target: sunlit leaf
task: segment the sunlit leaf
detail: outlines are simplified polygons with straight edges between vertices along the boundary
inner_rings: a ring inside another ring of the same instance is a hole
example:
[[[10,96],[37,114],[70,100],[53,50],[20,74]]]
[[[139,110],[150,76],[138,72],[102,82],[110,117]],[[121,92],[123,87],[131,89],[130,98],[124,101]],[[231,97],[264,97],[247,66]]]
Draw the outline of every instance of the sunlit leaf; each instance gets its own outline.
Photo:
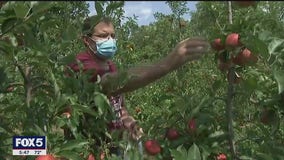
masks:
[[[283,70],[275,70],[273,73],[274,76],[278,84],[278,92],[281,93],[284,91],[284,74]]]
[[[20,18],[24,18],[26,16],[30,9],[28,6],[23,3],[17,3],[15,6],[14,10],[16,14],[17,17]]]
[[[95,1],[95,7],[97,14],[98,15],[102,16],[103,14],[103,7],[101,2],[97,1]]]
[[[187,159],[190,160],[201,160],[201,154],[199,149],[197,145],[195,143],[189,148],[188,155]]]
[[[61,151],[57,153],[56,152],[57,156],[59,156],[64,157],[68,159],[69,160],[84,160],[84,158],[83,158],[73,151],[66,150],[62,150],[64,151]]]
[[[89,142],[85,140],[69,140],[68,142],[64,144],[60,147],[61,151],[66,150],[71,150],[76,148],[80,148],[88,144]]]
[[[7,19],[2,23],[1,28],[2,33],[5,33],[12,29],[14,27],[15,27],[18,21],[18,19],[14,17]]]
[[[280,51],[284,48],[283,41],[284,43],[284,39],[280,39],[276,38],[278,39],[275,38],[269,45],[268,47],[269,53],[270,54],[276,54],[280,52],[278,51]]]
[[[64,41],[70,41],[75,39],[76,37],[77,39],[77,32],[76,28],[72,25],[68,25],[66,29],[63,31],[62,38]]]
[[[123,1],[121,2],[112,1],[106,8],[106,15],[110,15],[111,12],[121,7],[123,7],[124,3]]]
[[[35,15],[41,12],[46,11],[50,8],[52,7],[54,2],[48,2],[38,1],[40,2],[36,2],[32,3],[32,11],[33,15]]]

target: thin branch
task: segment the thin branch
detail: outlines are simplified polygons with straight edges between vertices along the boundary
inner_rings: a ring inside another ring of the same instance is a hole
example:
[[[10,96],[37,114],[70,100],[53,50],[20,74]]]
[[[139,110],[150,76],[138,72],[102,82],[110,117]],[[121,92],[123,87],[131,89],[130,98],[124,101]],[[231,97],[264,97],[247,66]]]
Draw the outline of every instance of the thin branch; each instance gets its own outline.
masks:
[[[16,62],[17,63],[14,63],[17,68],[18,68],[20,73],[22,76],[24,80],[24,84],[23,84],[25,89],[26,101],[27,106],[30,106],[30,102],[32,97],[32,86],[30,78],[31,74],[31,67],[27,66],[25,69],[25,71],[22,66]]]
[[[40,83],[42,84],[35,85],[32,89],[32,91],[34,91],[38,88],[43,87],[50,87],[52,86],[46,83]]]
[[[24,82],[25,84],[28,80],[28,78],[27,78],[23,69],[22,66],[17,63],[14,63],[15,65],[19,70],[19,71],[21,74],[24,80]]]
[[[229,13],[228,14],[229,24],[233,24],[232,11],[232,2],[230,1],[228,1],[228,11]]]
[[[26,97],[26,102],[28,107],[30,106],[30,102],[32,98],[32,84],[30,80],[31,72],[31,67],[27,66],[25,69],[25,76],[27,79],[26,84],[25,82]]]
[[[9,86],[23,86],[24,84],[20,82],[12,82],[14,83],[9,83]]]

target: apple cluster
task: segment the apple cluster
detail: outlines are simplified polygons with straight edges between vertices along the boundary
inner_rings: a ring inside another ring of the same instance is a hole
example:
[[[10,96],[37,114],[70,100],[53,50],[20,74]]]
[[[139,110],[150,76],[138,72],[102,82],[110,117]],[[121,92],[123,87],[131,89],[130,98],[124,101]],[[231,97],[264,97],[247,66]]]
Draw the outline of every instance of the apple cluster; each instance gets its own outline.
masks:
[[[227,79],[229,80],[228,72],[229,68],[237,65],[238,66],[243,67],[255,64],[258,60],[258,56],[252,53],[249,48],[246,47],[241,41],[240,35],[237,33],[232,33],[228,34],[225,40],[225,42],[222,42],[221,38],[217,38],[212,42],[211,43],[211,48],[218,52],[216,54],[217,58],[218,68],[221,72],[226,73],[227,73]],[[236,72],[235,71],[235,76],[233,80],[231,80],[231,82],[236,83],[240,83],[242,79],[240,75]],[[236,54],[233,53],[236,52]]]
[[[161,153],[162,149],[161,146],[157,140],[153,139],[150,139],[145,141],[144,146],[145,149],[148,154],[153,156],[158,154]],[[180,134],[178,130],[174,128],[168,128],[166,131],[165,136],[169,141],[173,141],[178,139],[180,136]],[[188,121],[187,126],[189,133],[195,133],[196,131],[196,122],[194,118],[193,118]]]

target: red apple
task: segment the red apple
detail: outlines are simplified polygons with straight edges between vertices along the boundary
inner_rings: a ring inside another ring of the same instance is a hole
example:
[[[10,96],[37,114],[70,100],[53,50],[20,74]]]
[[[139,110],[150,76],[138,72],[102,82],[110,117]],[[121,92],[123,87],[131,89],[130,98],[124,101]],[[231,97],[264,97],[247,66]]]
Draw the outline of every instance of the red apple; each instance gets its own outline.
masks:
[[[258,57],[252,54],[250,50],[246,48],[243,50],[236,56],[232,58],[233,63],[237,64],[238,65],[243,66],[247,65],[254,64],[258,61]]]
[[[100,160],[104,160],[106,155],[105,152],[101,152],[100,155]]]
[[[236,72],[234,74],[233,80],[230,80],[229,73],[228,71],[227,76],[227,80],[233,82],[231,83],[237,84],[241,82],[242,80],[241,76]]]
[[[235,2],[238,6],[243,7],[255,6],[256,5],[256,1],[237,1]]]
[[[42,155],[38,156],[35,160],[56,160],[54,156],[50,154],[46,154],[48,155]]]
[[[161,147],[159,143],[155,140],[147,140],[144,144],[144,146],[148,154],[153,155],[155,155],[161,152]]]
[[[196,130],[196,123],[195,119],[191,118],[193,119],[190,119],[188,123],[188,127],[190,132],[195,132]]]
[[[218,156],[217,154],[217,160],[227,160],[226,155],[222,153],[221,152]]]
[[[179,134],[177,130],[172,128],[171,128],[169,129],[168,129],[166,133],[166,137],[170,140],[174,140],[178,138],[179,136]]]
[[[88,157],[88,160],[95,160],[95,157],[91,152]]]
[[[232,33],[228,35],[226,39],[226,43],[225,41],[226,46],[231,47],[236,47],[241,46],[241,43],[239,39],[240,39],[240,37],[238,33]]]
[[[211,44],[211,46],[214,50],[219,51],[225,49],[225,46],[221,43],[221,39],[219,38],[215,39]]]

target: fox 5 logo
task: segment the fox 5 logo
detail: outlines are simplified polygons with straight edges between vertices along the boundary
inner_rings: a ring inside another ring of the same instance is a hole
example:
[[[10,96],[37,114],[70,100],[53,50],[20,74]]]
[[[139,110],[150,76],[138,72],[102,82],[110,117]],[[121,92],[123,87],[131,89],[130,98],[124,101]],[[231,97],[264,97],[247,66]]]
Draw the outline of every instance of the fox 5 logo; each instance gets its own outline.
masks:
[[[46,149],[46,137],[44,136],[14,136],[13,139],[13,149]]]

